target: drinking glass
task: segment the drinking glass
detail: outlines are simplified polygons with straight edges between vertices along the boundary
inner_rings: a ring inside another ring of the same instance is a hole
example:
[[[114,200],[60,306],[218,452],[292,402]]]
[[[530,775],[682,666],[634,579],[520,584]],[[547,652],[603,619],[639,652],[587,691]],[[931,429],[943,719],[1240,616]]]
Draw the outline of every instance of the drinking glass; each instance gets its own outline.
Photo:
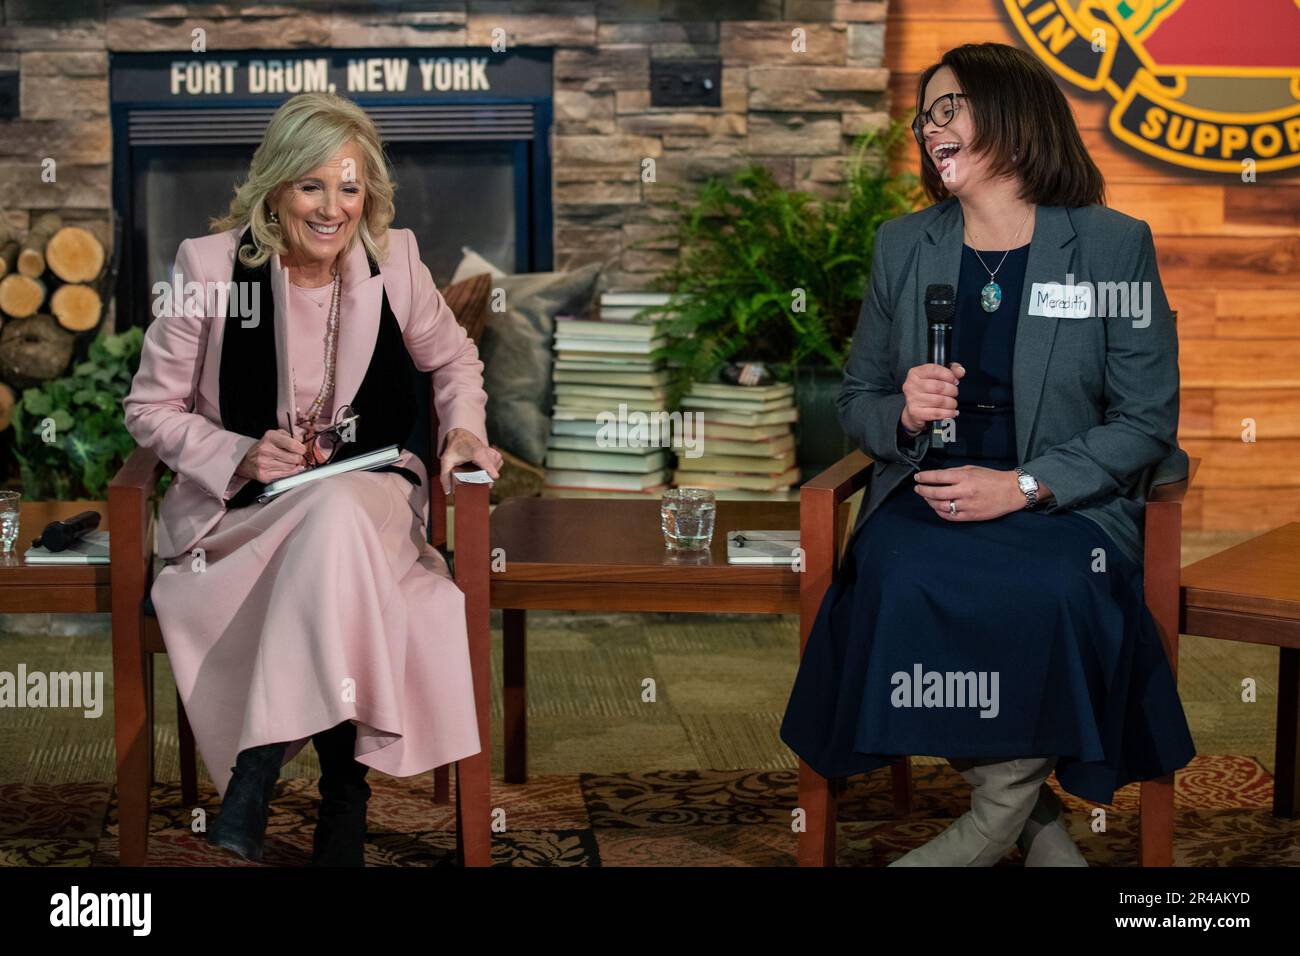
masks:
[[[706,550],[711,546],[716,514],[716,501],[714,492],[705,489],[687,487],[667,490],[661,497],[661,524],[666,546],[670,551],[683,552]]]
[[[21,493],[17,491],[0,491],[0,553],[8,554],[12,553],[14,543],[20,532],[19,524],[20,504]]]

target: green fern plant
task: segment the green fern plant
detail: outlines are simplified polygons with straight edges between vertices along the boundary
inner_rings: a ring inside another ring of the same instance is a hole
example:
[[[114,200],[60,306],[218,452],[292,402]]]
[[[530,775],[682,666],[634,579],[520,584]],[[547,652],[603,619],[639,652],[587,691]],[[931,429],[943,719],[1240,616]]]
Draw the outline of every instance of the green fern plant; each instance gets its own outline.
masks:
[[[27,500],[107,499],[107,485],[136,444],[124,426],[122,399],[129,393],[132,379],[139,365],[144,331],[137,327],[116,335],[99,335],[92,340],[86,360],[75,365],[67,375],[24,390],[13,411],[14,453],[19,463],[23,498]]]
[[[656,280],[653,287],[672,296],[665,306],[647,311],[660,317],[669,342],[659,353],[674,371],[674,400],[690,381],[712,381],[724,365],[739,360],[767,362],[780,380],[790,380],[797,368],[807,365],[841,367],[845,361],[870,272],[875,232],[882,222],[915,209],[922,195],[915,174],[891,172],[891,162],[910,133],[905,125],[893,120],[884,130],[866,132],[856,140],[845,164],[844,182],[836,195],[828,199],[782,188],[764,165],[750,165],[725,179],[713,178],[692,190],[673,187],[679,195],[669,202],[679,254],[677,263]]]

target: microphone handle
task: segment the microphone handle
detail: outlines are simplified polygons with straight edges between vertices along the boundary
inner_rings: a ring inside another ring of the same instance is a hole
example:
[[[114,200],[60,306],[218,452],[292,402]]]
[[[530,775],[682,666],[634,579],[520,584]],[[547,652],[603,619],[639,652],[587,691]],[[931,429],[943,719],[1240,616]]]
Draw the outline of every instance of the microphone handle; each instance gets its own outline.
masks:
[[[929,344],[930,350],[930,363],[942,366],[946,368],[949,363],[949,344],[952,326],[945,323],[933,323],[930,328]],[[943,443],[941,436],[941,421],[937,420],[929,423],[931,434],[931,447],[942,447]]]

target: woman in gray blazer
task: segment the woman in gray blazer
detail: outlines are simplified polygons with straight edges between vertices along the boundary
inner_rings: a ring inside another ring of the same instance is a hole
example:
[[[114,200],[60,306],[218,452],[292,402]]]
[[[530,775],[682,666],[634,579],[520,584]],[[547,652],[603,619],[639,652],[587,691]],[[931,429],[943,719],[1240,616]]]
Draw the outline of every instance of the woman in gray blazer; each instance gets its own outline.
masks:
[[[822,776],[840,777],[875,769],[899,754],[943,754],[973,786],[971,809],[938,836],[890,865],[994,865],[1017,843],[1027,865],[1085,865],[1046,779],[1054,770],[1065,791],[1105,804],[1124,783],[1160,777],[1187,764],[1195,750],[1156,626],[1143,600],[1141,536],[1145,496],[1151,484],[1186,477],[1187,457],[1178,447],[1179,377],[1176,335],[1147,224],[1105,207],[1103,178],[1082,144],[1068,104],[1045,67],[1018,48],[989,43],[954,48],[921,76],[913,131],[921,150],[922,182],[934,205],[883,224],[877,234],[870,277],[838,403],[842,427],[876,463],[841,573],[826,595],[804,653],[781,730],[784,741]],[[947,366],[929,362],[926,290],[935,284],[952,287],[951,360]]]

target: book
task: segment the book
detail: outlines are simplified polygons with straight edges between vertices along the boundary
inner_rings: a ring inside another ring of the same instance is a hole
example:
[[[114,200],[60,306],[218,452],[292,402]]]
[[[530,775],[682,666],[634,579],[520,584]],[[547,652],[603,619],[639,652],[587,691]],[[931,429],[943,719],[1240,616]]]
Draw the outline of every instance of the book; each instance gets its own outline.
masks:
[[[580,488],[610,490],[646,490],[656,485],[665,484],[669,476],[667,469],[641,474],[626,474],[553,469],[548,469],[546,475],[546,485],[555,488]]]
[[[66,565],[109,564],[109,532],[96,530],[89,532],[61,551],[53,552],[42,546],[35,546],[28,548],[24,555],[25,562],[29,564]]]
[[[260,504],[288,491],[310,482],[353,471],[370,470],[394,463],[401,459],[401,453],[398,445],[394,444],[373,452],[315,467],[268,483],[255,500]]]
[[[785,397],[792,397],[794,393],[794,384],[782,383],[763,386],[739,386],[716,383],[696,383],[691,384],[690,394],[694,396],[715,397],[739,401],[757,400],[762,401]]]
[[[703,411],[706,436],[710,425],[715,424],[749,427],[782,423],[792,423],[798,420],[798,408],[791,407],[774,411],[760,412],[735,412],[712,409]]]
[[[662,389],[668,384],[668,377],[663,371],[622,371],[611,368],[603,370],[571,370],[567,368],[556,368],[552,380],[557,384],[578,384],[608,386],[617,385],[646,386]]]
[[[785,434],[774,439],[762,439],[751,441],[728,440],[715,437],[712,432],[706,431],[700,443],[707,455],[728,455],[772,459],[783,457],[783,453],[794,449],[794,435],[787,430]],[[692,436],[698,441],[700,436]]]
[[[658,388],[621,385],[604,386],[600,385],[565,383],[556,383],[554,390],[557,396],[571,396],[600,398],[612,400],[616,405],[619,400],[635,398],[645,401],[657,400],[662,404],[666,397],[664,390]]]
[[[799,530],[739,530],[729,532],[727,536],[727,556],[729,564],[793,566],[800,541]]]
[[[562,336],[557,333],[554,340],[555,350],[568,356],[571,352],[573,357],[589,354],[613,353],[618,354],[648,354],[666,345],[666,338],[661,337],[645,340],[601,339],[589,337],[578,337]]]
[[[709,472],[691,473],[679,476],[683,479],[676,483],[681,487],[698,487],[708,489],[727,489],[772,490],[788,488],[800,480],[800,470],[796,465],[781,475],[717,473]]]
[[[644,454],[629,455],[616,452],[550,450],[546,453],[545,462],[547,469],[576,469],[595,473],[612,472],[640,474],[663,469],[666,463],[666,453],[662,450],[654,450]]]
[[[601,306],[637,306],[641,307],[666,305],[671,296],[667,293],[642,291],[629,291],[625,292],[607,291],[601,294],[600,301]]]
[[[653,325],[645,323],[635,323],[605,319],[597,320],[557,317],[555,331],[557,338],[564,337],[648,341],[656,337],[656,330]]]
[[[682,397],[682,409],[717,410],[742,413],[763,413],[793,406],[788,396],[769,399],[735,400],[720,397],[700,396],[691,393]]]
[[[554,364],[555,370],[567,370],[597,372],[655,372],[662,369],[662,363],[652,359],[629,355],[597,355],[589,358],[573,359],[558,357]]]
[[[695,428],[696,422],[692,418],[690,427],[693,437],[697,438],[702,434],[707,442],[720,441],[748,442],[758,443],[781,438],[792,434],[787,422],[764,425],[724,425],[705,418],[699,422],[700,428]],[[675,431],[675,435],[679,436],[679,432]]]
[[[554,449],[600,453],[644,455],[653,451],[660,451],[662,447],[651,444],[619,446],[615,445],[602,446],[597,444],[595,433],[588,435],[578,435],[558,433],[553,433],[548,437],[547,448]]]
[[[730,473],[739,472],[750,474],[777,474],[783,472],[795,464],[795,451],[791,448],[772,457],[736,455],[704,454],[695,458],[690,458],[683,455],[679,456],[678,472],[695,472],[700,471]]]

